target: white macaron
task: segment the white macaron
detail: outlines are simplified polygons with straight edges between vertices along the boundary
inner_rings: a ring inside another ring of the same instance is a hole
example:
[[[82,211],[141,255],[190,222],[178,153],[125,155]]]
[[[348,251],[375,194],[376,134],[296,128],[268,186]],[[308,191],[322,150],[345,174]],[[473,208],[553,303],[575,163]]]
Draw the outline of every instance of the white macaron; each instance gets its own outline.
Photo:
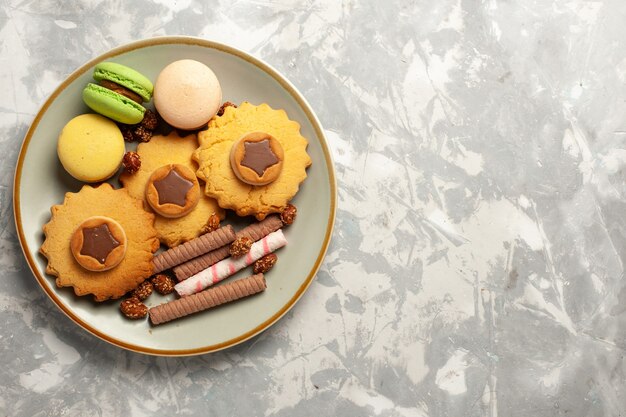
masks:
[[[184,130],[194,130],[202,127],[216,114],[220,107],[222,99],[222,92],[220,84],[215,74],[209,67],[202,63],[194,60],[186,59],[173,62],[165,67],[158,76],[154,88],[154,103],[157,111],[166,122],[172,126]]]

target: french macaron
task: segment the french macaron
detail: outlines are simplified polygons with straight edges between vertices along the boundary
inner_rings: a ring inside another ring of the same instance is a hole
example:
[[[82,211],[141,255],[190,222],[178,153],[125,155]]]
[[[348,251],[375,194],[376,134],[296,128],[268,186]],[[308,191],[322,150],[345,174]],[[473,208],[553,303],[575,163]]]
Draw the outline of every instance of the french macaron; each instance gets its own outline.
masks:
[[[81,181],[90,183],[103,181],[111,177],[117,172],[125,152],[125,143],[121,131],[113,121],[100,115],[91,113],[77,116],[70,120],[63,128],[58,138],[57,149],[58,156],[63,167],[71,176]]]
[[[159,73],[154,88],[154,104],[158,113],[167,123],[176,128],[184,130],[194,130],[202,127],[216,114],[220,107],[222,98],[222,92],[220,84],[215,74],[206,64],[193,60],[185,59],[170,63]]]
[[[140,123],[146,110],[141,103],[151,101],[153,86],[150,80],[132,68],[113,62],[103,62],[95,66],[93,76],[98,83],[88,83],[83,92],[83,100],[91,109],[98,113],[118,122],[128,124]]]

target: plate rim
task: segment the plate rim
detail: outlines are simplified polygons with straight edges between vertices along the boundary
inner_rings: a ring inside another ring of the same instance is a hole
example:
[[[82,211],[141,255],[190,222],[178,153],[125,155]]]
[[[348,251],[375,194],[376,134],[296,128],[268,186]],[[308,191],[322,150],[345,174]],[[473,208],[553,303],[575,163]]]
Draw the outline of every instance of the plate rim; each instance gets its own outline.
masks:
[[[157,356],[190,356],[216,352],[240,344],[266,330],[283,317],[297,302],[303,295],[311,284],[323,261],[332,237],[337,209],[337,189],[336,178],[332,156],[320,122],[307,101],[294,85],[269,64],[235,47],[203,38],[188,36],[159,36],[126,43],[108,50],[83,64],[63,80],[48,97],[39,109],[29,127],[20,147],[13,180],[13,214],[20,247],[30,269],[40,286],[57,307],[71,320],[80,327],[98,338],[115,346],[134,352]],[[319,140],[328,169],[330,192],[330,211],[323,244],[313,266],[305,280],[292,297],[283,306],[264,322],[238,336],[223,342],[192,349],[165,349],[151,348],[126,342],[108,335],[94,328],[63,304],[53,289],[53,285],[46,284],[49,278],[40,273],[34,259],[30,255],[22,224],[20,197],[20,188],[24,159],[33,135],[43,116],[62,91],[83,74],[100,61],[139,49],[166,44],[181,44],[215,49],[238,57],[253,65],[270,76],[284,88],[300,107],[311,124]]]

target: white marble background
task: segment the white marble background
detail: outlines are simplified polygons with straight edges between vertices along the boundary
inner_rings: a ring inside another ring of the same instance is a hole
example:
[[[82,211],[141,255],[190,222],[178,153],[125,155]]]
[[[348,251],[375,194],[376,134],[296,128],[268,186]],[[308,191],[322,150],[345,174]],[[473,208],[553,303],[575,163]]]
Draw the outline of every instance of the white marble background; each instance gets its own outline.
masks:
[[[373,0],[275,1],[60,1],[0,0],[0,416],[162,415],[329,416],[626,416],[626,282],[624,278],[626,187],[626,4],[622,1]],[[11,204],[13,174],[20,143],[40,104],[74,68],[114,46],[145,37],[181,34],[229,43],[259,57],[283,72],[306,96],[322,121],[335,158],[339,187],[339,206],[334,240],[318,277],[296,308],[263,335],[228,351],[191,358],[155,358],[127,352],[94,338],[72,323],[46,298],[26,266],[17,241]]]

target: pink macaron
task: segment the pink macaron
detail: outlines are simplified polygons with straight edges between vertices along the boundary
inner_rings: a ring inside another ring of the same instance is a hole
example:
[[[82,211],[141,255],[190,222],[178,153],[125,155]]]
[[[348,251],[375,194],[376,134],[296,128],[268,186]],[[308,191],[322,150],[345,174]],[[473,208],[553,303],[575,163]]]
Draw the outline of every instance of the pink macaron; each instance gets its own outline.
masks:
[[[185,59],[173,62],[164,68],[158,76],[155,84],[153,97],[156,110],[166,122],[174,127],[184,130],[193,130],[202,127],[216,114],[220,107],[222,98],[222,92],[218,79],[212,70],[204,64],[194,60]]]

